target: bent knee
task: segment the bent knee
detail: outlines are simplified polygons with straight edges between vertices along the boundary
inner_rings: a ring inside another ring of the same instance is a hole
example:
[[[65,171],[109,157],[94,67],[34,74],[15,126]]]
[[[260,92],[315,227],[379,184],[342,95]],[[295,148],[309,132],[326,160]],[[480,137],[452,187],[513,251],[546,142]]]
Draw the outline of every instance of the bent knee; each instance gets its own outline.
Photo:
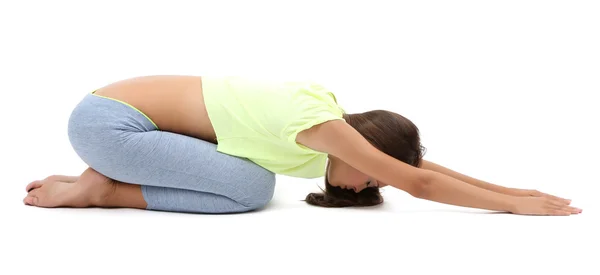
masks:
[[[276,176],[272,173],[267,171],[254,181],[252,183],[244,198],[238,202],[243,205],[249,210],[255,210],[266,207],[273,198],[276,181]]]
[[[100,108],[89,101],[84,99],[73,109],[69,117],[67,128],[70,143],[77,153],[85,153],[90,150],[95,149],[99,151],[104,151],[110,147],[111,143],[110,137],[114,136],[114,128],[106,118],[107,114]]]
[[[267,206],[272,199],[272,196],[260,196],[262,197],[248,199],[244,204],[243,202],[244,207],[248,210],[256,210],[261,209]]]

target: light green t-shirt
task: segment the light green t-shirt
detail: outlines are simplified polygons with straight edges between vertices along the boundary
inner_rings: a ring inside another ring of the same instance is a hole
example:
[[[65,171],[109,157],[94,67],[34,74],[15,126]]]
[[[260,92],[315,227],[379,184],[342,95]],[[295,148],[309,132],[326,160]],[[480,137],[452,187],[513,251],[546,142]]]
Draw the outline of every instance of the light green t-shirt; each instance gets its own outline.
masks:
[[[324,176],[326,168],[327,154],[310,149],[296,142],[296,137],[299,132],[326,121],[343,119],[344,110],[339,106],[333,93],[315,82],[265,80],[257,78],[234,76],[202,76],[202,83],[205,102],[208,114],[216,133],[218,143],[217,150],[222,153],[245,158],[277,174],[303,178],[315,178]]]

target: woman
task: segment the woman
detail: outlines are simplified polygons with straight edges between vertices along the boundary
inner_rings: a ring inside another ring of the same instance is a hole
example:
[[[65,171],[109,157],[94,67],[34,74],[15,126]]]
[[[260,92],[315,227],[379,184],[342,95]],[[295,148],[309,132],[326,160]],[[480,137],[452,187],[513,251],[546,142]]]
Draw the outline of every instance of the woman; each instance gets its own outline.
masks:
[[[322,86],[312,82],[292,81],[268,81],[244,77],[182,76],[146,76],[116,82],[87,94],[71,113],[68,128],[69,139],[75,151],[89,167],[79,177],[53,176],[28,184],[24,204],[42,207],[119,207],[197,213],[239,213],[263,208],[273,197],[276,174],[307,178],[325,177],[325,192],[310,194],[305,198],[308,204],[327,207],[370,206],[382,203],[379,187],[390,186],[407,192],[414,197],[453,205],[522,214],[543,215],[567,215],[581,213],[580,209],[570,206],[570,201],[535,191],[501,187],[468,177],[423,159],[418,129],[411,121],[395,113],[379,110],[349,115],[338,105],[334,94]]]

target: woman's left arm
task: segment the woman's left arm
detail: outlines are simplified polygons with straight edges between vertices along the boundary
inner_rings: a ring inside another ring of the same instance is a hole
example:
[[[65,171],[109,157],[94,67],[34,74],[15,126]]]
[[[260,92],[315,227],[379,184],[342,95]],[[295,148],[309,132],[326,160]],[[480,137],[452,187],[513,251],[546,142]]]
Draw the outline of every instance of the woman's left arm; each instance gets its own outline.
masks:
[[[471,177],[435,163],[426,160],[422,160],[420,168],[424,169],[438,172],[462,181],[481,188],[499,193],[515,196],[525,196],[546,197],[550,197],[562,199],[558,197],[543,193],[536,190],[524,189],[511,188],[493,184],[488,182],[484,181]]]

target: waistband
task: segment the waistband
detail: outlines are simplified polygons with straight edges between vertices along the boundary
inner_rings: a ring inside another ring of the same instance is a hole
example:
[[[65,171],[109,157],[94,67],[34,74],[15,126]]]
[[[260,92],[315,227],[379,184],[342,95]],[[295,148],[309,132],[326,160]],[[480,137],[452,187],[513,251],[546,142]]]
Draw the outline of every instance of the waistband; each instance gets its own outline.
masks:
[[[99,98],[101,98],[114,101],[127,106],[138,112],[138,113],[142,115],[152,123],[156,129],[160,129],[159,128],[153,120],[140,110],[132,105],[126,102],[116,99],[100,95],[96,94],[96,91],[94,91],[89,94],[90,95]]]

